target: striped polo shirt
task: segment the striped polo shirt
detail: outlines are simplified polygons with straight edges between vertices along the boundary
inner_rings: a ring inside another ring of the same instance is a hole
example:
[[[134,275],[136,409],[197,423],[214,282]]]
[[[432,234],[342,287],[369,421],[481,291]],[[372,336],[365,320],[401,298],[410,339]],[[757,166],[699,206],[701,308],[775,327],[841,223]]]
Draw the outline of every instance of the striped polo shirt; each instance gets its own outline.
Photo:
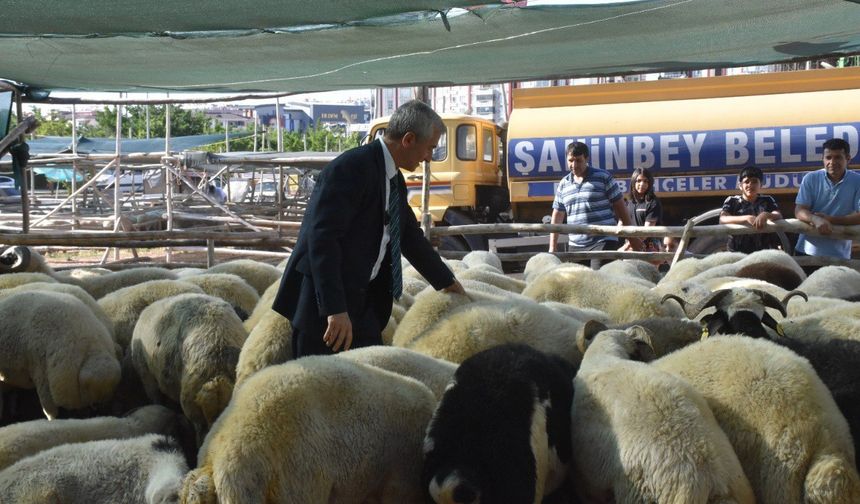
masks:
[[[561,179],[557,187],[552,208],[566,213],[566,224],[611,225],[616,225],[618,221],[612,207],[612,203],[622,198],[621,190],[610,173],[604,170],[589,166],[581,183],[573,181],[573,174],[569,173]],[[590,247],[600,241],[617,238],[604,236],[573,234],[569,234],[569,245],[573,247]]]

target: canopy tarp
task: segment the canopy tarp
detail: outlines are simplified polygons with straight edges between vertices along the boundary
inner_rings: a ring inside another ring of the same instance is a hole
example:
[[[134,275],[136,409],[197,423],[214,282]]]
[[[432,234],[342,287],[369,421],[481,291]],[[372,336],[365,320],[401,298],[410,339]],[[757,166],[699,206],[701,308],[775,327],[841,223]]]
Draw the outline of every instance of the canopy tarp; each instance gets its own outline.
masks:
[[[72,153],[72,138],[60,136],[46,136],[27,141],[30,155]],[[176,152],[190,150],[207,145],[224,142],[225,135],[222,133],[171,137],[170,146],[171,151]],[[149,139],[120,139],[121,154],[148,153],[164,152],[165,147],[165,138],[151,138]],[[81,154],[111,154],[115,152],[116,142],[114,138],[78,137],[77,152]],[[231,138],[245,136],[237,133],[230,133]]]
[[[845,0],[649,0],[550,5],[525,2],[480,4],[463,0],[256,1],[214,0],[84,0],[63,3],[53,0],[6,0],[0,9],[0,77],[36,88],[97,91],[302,92],[405,85],[443,85],[745,66],[860,52],[860,4]]]

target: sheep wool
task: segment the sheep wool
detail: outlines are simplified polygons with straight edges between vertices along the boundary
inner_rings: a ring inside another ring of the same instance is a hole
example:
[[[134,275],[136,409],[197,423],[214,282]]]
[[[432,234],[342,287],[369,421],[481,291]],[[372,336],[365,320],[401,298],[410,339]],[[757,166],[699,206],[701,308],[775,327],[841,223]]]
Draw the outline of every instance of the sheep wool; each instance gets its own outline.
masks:
[[[292,347],[292,327],[288,319],[270,309],[253,328],[242,346],[236,367],[236,387],[240,386],[248,377],[267,366],[284,363],[293,358]]]
[[[607,263],[600,267],[600,271],[609,274],[645,282],[642,284],[652,288],[660,279],[660,274],[656,266],[646,261],[634,259],[626,259],[624,260],[618,260]]]
[[[242,278],[251,286],[256,289],[259,295],[263,295],[267,288],[281,279],[282,272],[272,265],[247,259],[238,259],[213,266],[206,271],[209,273],[227,273],[234,274]]]
[[[556,268],[549,274],[544,274],[534,281],[523,291],[523,295],[540,302],[547,301],[561,302],[581,308],[592,308],[606,312],[614,323],[628,322],[639,319],[654,317],[683,317],[683,311],[676,304],[661,304],[661,296],[650,289],[627,279],[588,269]]]
[[[17,287],[0,291],[0,298],[20,292],[29,291],[45,291],[62,293],[71,295],[83,302],[104,325],[113,337],[114,331],[114,327],[113,322],[93,297],[82,288],[74,285],[55,282],[52,280],[49,282],[35,282],[23,284]]]
[[[44,273],[32,272],[21,272],[19,273],[8,273],[0,275],[0,290],[13,288],[30,283],[52,283],[57,281]]]
[[[435,357],[458,363],[483,350],[506,343],[523,343],[544,352],[559,356],[577,366],[582,356],[575,343],[576,333],[583,323],[539,303],[522,299],[504,301],[496,300],[482,300],[456,307],[417,337],[411,340],[405,347]]]
[[[234,274],[218,273],[205,273],[186,277],[183,281],[196,285],[202,289],[204,293],[225,300],[233,307],[240,319],[244,321],[254,310],[261,297],[256,290],[245,282],[242,278]]]
[[[727,435],[754,490],[757,502],[764,504],[776,503],[843,504],[860,502],[860,478],[857,473],[853,446],[848,425],[827,389],[808,362],[791,351],[768,341],[740,336],[723,336],[702,341],[663,357],[651,364],[656,368],[676,375],[684,379],[703,395],[723,431]]]
[[[530,283],[542,273],[563,263],[556,255],[545,252],[534,254],[527,262],[524,268],[523,277],[526,283]]]
[[[155,302],[143,311],[135,328],[130,349],[132,361],[147,394],[153,401],[160,402],[164,396],[180,404],[183,412],[193,425],[200,441],[205,433],[228,403],[235,383],[235,372],[240,350],[247,336],[241,323],[230,305],[221,299],[199,294],[184,294]]]
[[[3,350],[0,360],[0,375],[4,384],[20,388],[36,388],[43,410],[49,419],[57,418],[58,408],[78,409],[110,399],[120,379],[120,368],[115,344],[107,329],[84,303],[70,294],[42,291],[26,291],[0,299],[0,346]]]
[[[60,445],[107,439],[120,439],[131,438],[148,434],[171,434],[175,432],[177,416],[174,412],[162,406],[148,405],[134,411],[125,417],[99,417],[83,419],[37,420],[21,422],[0,428],[0,471],[12,465],[21,459]]]
[[[280,282],[275,282],[268,287],[259,298],[258,301],[250,315],[243,323],[248,333],[250,333],[257,323],[270,312],[272,312],[272,306],[280,286]]]
[[[418,381],[370,366],[328,356],[310,356],[280,365],[267,367],[248,378],[236,391],[230,404],[213,426],[199,452],[199,467],[186,476],[181,493],[181,502],[235,504],[255,503],[282,504],[309,504],[327,502],[350,504],[371,501],[387,504],[422,502],[421,477],[421,447],[425,429],[432,415],[436,401],[431,391]]]
[[[114,332],[116,340],[125,351],[128,347],[132,338],[135,325],[142,311],[151,304],[161,299],[186,293],[194,293],[203,294],[202,289],[195,285],[175,280],[153,280],[118,290],[98,300],[99,304],[111,319],[114,325]]]
[[[729,442],[702,396],[682,379],[641,362],[630,360],[643,347],[650,351],[650,335],[641,326],[612,330],[589,325],[590,330],[582,335],[587,347],[581,366],[574,380],[574,396],[571,419],[574,485],[586,501],[611,496],[612,502],[709,503],[755,503],[752,489]]]
[[[831,266],[822,267],[811,274],[797,289],[818,296],[831,298],[848,299],[860,295],[860,272],[846,266]]]
[[[0,502],[22,504],[62,503],[67,504],[113,504],[120,503],[163,504],[176,502],[182,479],[188,468],[179,447],[172,439],[160,435],[151,434],[130,439],[112,439],[62,445],[23,459],[0,473]]]
[[[523,291],[526,285],[524,281],[510,277],[501,273],[495,272],[482,268],[470,268],[459,274],[457,278],[462,279],[476,280],[487,283],[508,291],[519,294]]]
[[[499,273],[503,273],[503,267],[499,256],[492,252],[480,250],[474,250],[465,255],[462,260],[464,264],[470,268],[489,266]]]
[[[370,346],[338,353],[337,356],[356,362],[373,366],[401,375],[415,379],[427,386],[436,395],[437,400],[441,398],[447,386],[452,379],[457,366],[450,362],[432,357],[410,350],[396,347],[376,346]]]
[[[660,283],[678,283],[690,279],[700,273],[727,264],[732,264],[747,256],[739,252],[719,252],[702,258],[687,257],[673,265],[661,280]],[[724,276],[724,274],[717,276]]]

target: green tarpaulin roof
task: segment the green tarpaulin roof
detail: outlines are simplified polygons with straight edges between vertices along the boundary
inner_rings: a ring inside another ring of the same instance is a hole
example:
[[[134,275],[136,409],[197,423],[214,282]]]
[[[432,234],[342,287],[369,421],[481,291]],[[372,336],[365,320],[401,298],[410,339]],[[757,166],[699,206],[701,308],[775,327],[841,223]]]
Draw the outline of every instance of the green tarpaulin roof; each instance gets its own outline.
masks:
[[[261,0],[250,2],[223,0],[82,0],[70,3],[52,0],[5,0],[0,7],[0,77],[38,88],[110,91],[304,92],[414,84],[443,85],[721,67],[743,66],[860,52],[860,4],[843,0],[650,0],[619,2],[596,2],[592,5],[537,5],[527,2],[482,4],[465,1],[398,0],[306,1]]]

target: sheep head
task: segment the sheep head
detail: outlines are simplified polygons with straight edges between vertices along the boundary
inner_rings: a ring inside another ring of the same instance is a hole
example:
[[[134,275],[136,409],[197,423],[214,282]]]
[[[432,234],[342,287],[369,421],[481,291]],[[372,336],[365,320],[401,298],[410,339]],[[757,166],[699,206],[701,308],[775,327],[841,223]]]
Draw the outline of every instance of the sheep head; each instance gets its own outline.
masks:
[[[29,248],[20,246],[7,248],[0,256],[0,274],[5,273],[11,273],[26,272],[31,262],[31,254]]]
[[[656,353],[654,349],[650,332],[644,327],[637,325],[632,326],[622,330],[618,329],[610,329],[601,322],[594,320],[589,320],[583,326],[578,333],[577,338],[577,346],[583,354],[600,332],[609,331],[622,332],[627,334],[625,339],[629,340],[630,346],[626,345],[625,352],[630,359],[642,362],[649,362],[656,359]]]
[[[787,316],[786,306],[788,301],[794,296],[798,296],[808,299],[805,293],[795,290],[790,292],[781,300],[769,293],[761,290],[755,289],[734,288],[717,290],[695,305],[688,303],[681,297],[673,294],[668,294],[663,297],[661,303],[671,298],[678,302],[691,320],[696,317],[707,307],[716,307],[715,313],[703,317],[702,321],[707,327],[707,333],[711,335],[720,334],[740,333],[755,337],[769,337],[762,325],[770,327],[780,336],[784,334],[780,324],[764,309],[769,307],[778,310],[783,317]]]

